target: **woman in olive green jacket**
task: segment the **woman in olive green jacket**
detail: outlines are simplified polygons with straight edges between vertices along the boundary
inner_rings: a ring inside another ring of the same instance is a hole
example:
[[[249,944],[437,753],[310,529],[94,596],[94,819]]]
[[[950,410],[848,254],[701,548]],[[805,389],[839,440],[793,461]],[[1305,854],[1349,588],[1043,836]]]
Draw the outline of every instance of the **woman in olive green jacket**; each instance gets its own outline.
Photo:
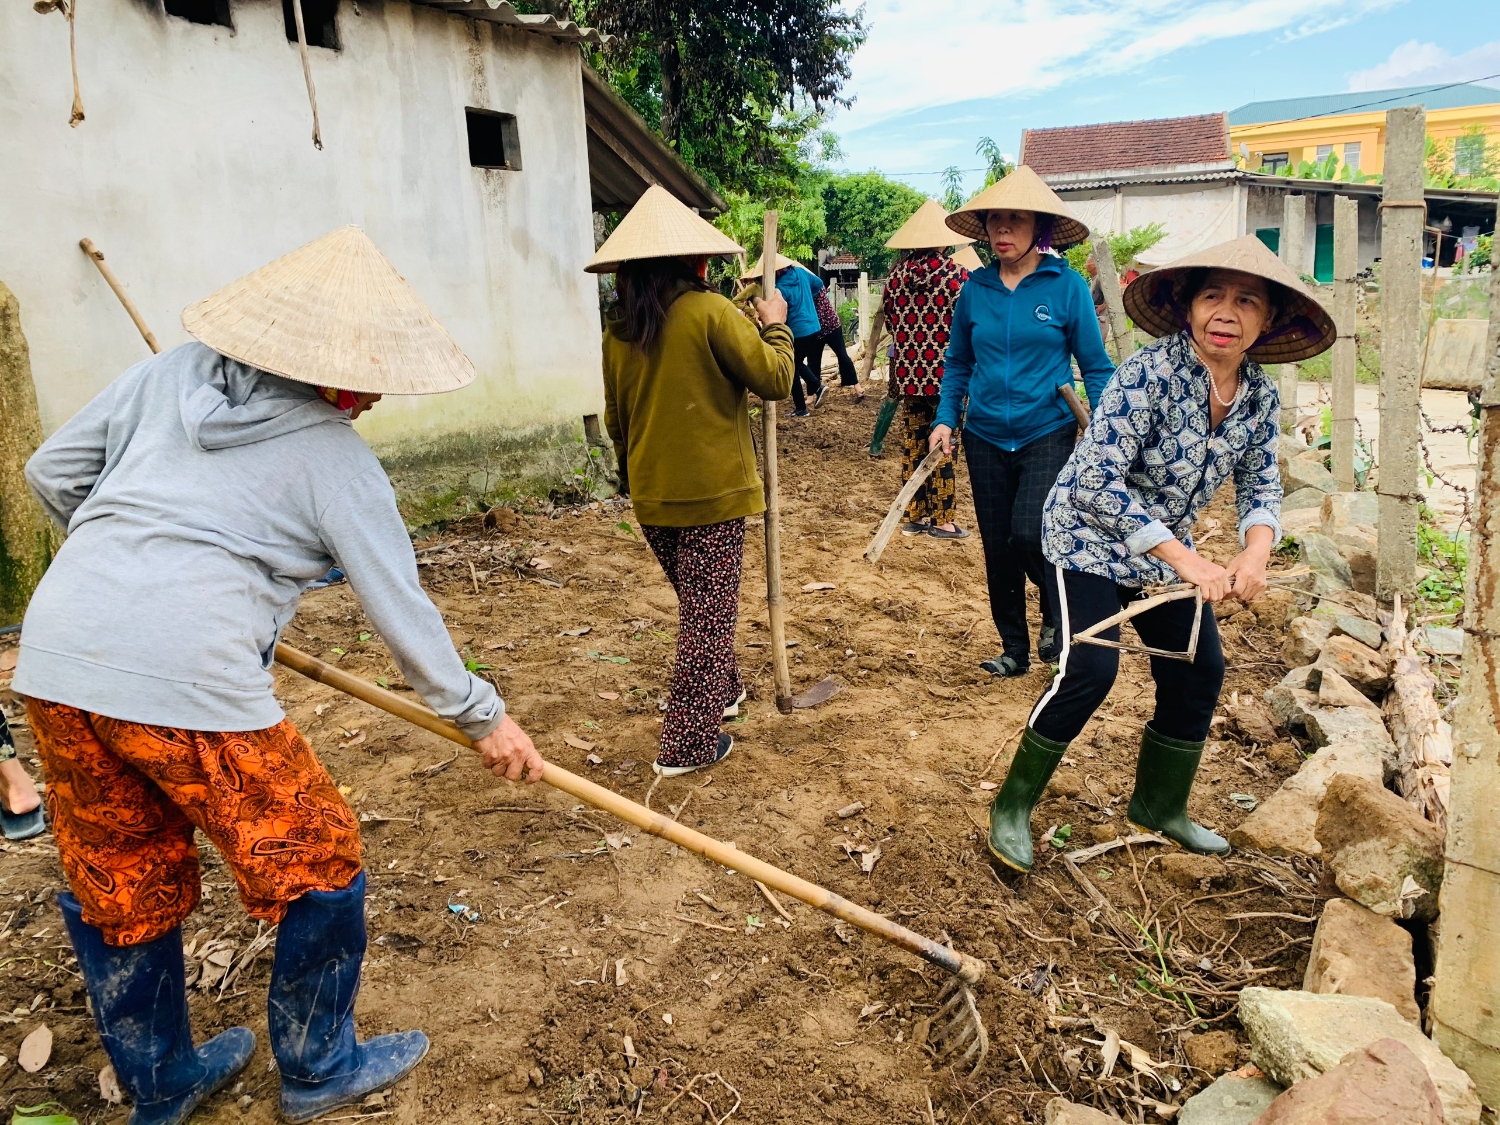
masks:
[[[786,304],[779,295],[756,303],[760,331],[704,280],[708,254],[740,251],[723,235],[663,192],[664,199],[647,194],[600,250],[589,269],[616,271],[618,300],[607,317],[603,341],[606,426],[615,447],[623,490],[629,493],[646,538],[680,598],[680,623],[677,654],[655,771],[671,777],[714,764],[729,754],[733,739],[719,730],[722,719],[736,715],[744,695],[734,649],[746,517],[764,511],[765,503],[750,432],[748,393],[776,401],[789,396],[793,372],[793,337],[785,324]],[[662,234],[662,214],[640,214],[647,207],[666,212],[681,229]]]

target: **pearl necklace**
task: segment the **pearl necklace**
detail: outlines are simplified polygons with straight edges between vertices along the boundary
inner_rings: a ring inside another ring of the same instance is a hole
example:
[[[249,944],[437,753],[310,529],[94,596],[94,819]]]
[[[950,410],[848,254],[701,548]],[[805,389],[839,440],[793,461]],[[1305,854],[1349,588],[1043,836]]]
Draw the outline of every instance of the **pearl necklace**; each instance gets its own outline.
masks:
[[[1222,408],[1229,409],[1238,401],[1242,387],[1239,372],[1236,373],[1236,386],[1234,394],[1228,402],[1219,393],[1216,379],[1211,371],[1209,371],[1209,381],[1213,398]]]

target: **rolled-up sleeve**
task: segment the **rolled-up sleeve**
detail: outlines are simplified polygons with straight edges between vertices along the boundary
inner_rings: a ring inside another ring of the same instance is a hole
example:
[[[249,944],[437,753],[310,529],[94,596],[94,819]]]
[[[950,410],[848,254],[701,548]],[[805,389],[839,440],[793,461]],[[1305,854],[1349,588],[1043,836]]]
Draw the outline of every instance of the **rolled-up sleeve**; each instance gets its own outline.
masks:
[[[1269,380],[1262,380],[1270,404],[1261,406],[1258,422],[1249,445],[1236,463],[1233,471],[1240,543],[1244,547],[1247,532],[1252,526],[1263,525],[1273,528],[1273,542],[1279,542],[1281,537],[1280,510],[1283,494],[1277,455],[1279,443],[1279,402],[1277,390]]]
[[[420,585],[415,556],[385,471],[374,467],[354,478],[326,507],[319,523],[323,544],[345,572],[368,617],[388,647],[405,680],[439,714],[476,740],[495,730],[505,714],[504,704],[493,686],[465,669],[440,614]]]

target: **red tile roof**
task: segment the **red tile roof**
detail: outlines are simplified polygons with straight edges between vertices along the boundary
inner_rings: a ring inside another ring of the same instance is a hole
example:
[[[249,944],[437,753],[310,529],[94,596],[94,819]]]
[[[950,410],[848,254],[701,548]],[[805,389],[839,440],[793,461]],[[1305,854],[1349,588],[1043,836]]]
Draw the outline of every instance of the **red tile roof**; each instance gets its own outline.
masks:
[[[1226,114],[1213,114],[1152,120],[1105,123],[1072,127],[1027,130],[1023,133],[1022,161],[1041,175],[1111,171],[1230,161],[1230,150]]]

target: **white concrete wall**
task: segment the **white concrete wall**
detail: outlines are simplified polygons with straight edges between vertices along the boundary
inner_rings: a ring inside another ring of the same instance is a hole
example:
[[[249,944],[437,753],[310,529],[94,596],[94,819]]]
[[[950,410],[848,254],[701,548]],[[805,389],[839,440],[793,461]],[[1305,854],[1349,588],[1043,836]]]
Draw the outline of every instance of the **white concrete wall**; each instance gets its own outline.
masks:
[[[120,372],[149,354],[125,313],[77,243],[92,236],[119,274],[165,347],[187,340],[179,321],[182,307],[267,261],[343,224],[357,223],[369,233],[473,359],[481,375],[473,386],[454,394],[386,401],[360,427],[378,445],[569,419],[602,409],[596,279],[581,271],[592,252],[590,198],[578,50],[539,36],[389,0],[344,0],[338,14],[342,51],[311,50],[325,150],[310,144],[310,114],[295,44],[287,43],[278,0],[231,0],[235,29],[199,25],[164,15],[157,0],[109,0],[86,6],[77,19],[78,61],[87,120],[71,129],[67,22],[17,1],[0,5],[0,277],[19,297],[46,432],[56,428]],[[465,106],[516,114],[524,170],[480,170],[468,165]]]
[[[1164,184],[1126,184],[1120,199],[1111,188],[1059,193],[1078,217],[1093,230],[1124,231],[1158,222],[1165,226],[1166,238],[1141,257],[1143,262],[1156,267],[1202,249],[1233,239],[1240,232],[1240,201],[1233,184]]]

